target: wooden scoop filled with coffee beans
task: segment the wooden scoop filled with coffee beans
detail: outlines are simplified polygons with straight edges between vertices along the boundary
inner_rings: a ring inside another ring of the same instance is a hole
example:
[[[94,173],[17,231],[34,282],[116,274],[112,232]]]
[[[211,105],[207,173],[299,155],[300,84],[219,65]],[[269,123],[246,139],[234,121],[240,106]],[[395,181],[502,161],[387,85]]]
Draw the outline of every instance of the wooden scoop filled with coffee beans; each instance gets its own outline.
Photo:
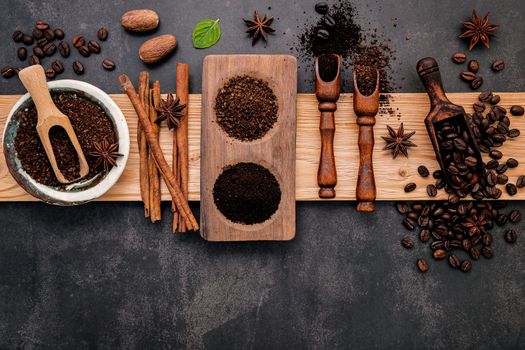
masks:
[[[64,115],[54,104],[47,86],[45,72],[41,65],[34,65],[24,69],[19,72],[19,78],[30,94],[35,104],[38,114],[38,121],[36,127],[38,134],[57,180],[61,183],[65,184],[74,182],[86,176],[89,172],[89,167],[68,116]],[[67,134],[77,154],[80,167],[80,174],[78,178],[74,179],[67,179],[58,167],[57,163],[49,135],[50,131],[54,127],[61,127]]]

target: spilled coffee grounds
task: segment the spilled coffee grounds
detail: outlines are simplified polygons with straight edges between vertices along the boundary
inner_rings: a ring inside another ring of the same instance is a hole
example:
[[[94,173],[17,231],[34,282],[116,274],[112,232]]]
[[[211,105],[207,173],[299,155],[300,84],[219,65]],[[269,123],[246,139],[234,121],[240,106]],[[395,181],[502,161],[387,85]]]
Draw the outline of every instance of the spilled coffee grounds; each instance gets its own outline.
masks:
[[[117,137],[112,122],[102,107],[76,93],[63,91],[54,91],[50,93],[59,110],[69,117],[90,168],[90,172],[85,179],[90,179],[102,170],[95,168],[96,159],[89,156],[89,152],[94,151],[94,143],[106,140],[110,143],[117,143]],[[32,101],[27,107],[19,111],[20,122],[15,139],[15,148],[23,169],[35,180],[42,184],[55,187],[64,186],[57,181],[36,130],[37,118],[37,111]],[[79,175],[79,164],[75,150],[63,128],[55,127],[50,130],[50,138],[59,168],[68,180],[76,179]]]
[[[213,195],[215,204],[221,213],[228,219],[234,222],[250,225],[264,222],[270,218],[278,209],[281,198],[281,192],[279,184],[273,174],[267,169],[260,165],[253,163],[239,163],[235,165],[226,167],[216,180],[213,191]]]
[[[318,67],[320,78],[325,82],[329,82],[333,81],[336,77],[339,70],[338,60],[336,55],[329,54],[325,54],[318,57]]]
[[[360,65],[355,68],[357,86],[362,95],[368,96],[372,95],[375,91],[377,79],[377,69],[369,66],[364,66]]]
[[[216,98],[215,110],[218,123],[221,127],[229,136],[242,141],[252,141],[263,137],[273,126],[277,120],[278,107],[277,103],[277,99],[267,82],[246,75],[233,77],[220,89]]]

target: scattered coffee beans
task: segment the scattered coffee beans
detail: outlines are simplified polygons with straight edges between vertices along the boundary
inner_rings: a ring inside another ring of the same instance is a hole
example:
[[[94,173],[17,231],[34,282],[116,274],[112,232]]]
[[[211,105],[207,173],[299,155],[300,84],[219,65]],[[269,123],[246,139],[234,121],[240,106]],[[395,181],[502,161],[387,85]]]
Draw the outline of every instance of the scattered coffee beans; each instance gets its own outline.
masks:
[[[517,223],[521,221],[521,212],[517,210],[512,210],[509,215],[509,220],[513,223]]]
[[[99,43],[98,42],[94,40],[90,40],[88,43],[87,48],[88,46],[89,51],[95,54],[97,54],[101,52],[101,48]]]
[[[54,73],[59,74],[63,72],[64,71],[64,67],[61,61],[59,60],[54,60],[52,64],[52,69],[56,72]]]
[[[11,78],[15,73],[15,69],[12,67],[4,67],[3,69],[2,67],[1,73],[4,78]]]
[[[421,177],[426,178],[430,175],[429,171],[427,167],[423,165],[420,165],[417,169],[418,172]]]
[[[12,37],[13,41],[16,42],[21,42],[24,35],[20,30],[17,30],[13,32]]]
[[[464,63],[466,60],[466,56],[465,54],[461,52],[458,52],[454,54],[452,58],[453,61],[458,64]]]
[[[83,46],[82,46],[78,48],[78,52],[83,56],[85,57],[89,57],[91,53],[91,51],[87,48],[89,47]]]
[[[428,271],[429,267],[428,263],[423,259],[418,259],[417,262],[417,269],[418,267],[419,271],[424,272]]]
[[[501,71],[505,68],[505,64],[503,60],[499,59],[497,59],[492,63],[491,68],[494,72],[497,72]]]
[[[27,57],[27,49],[24,47],[19,47],[17,51],[17,56],[21,61],[25,61]]]
[[[523,116],[525,112],[525,109],[521,106],[520,106],[515,105],[511,107],[510,111],[512,115],[517,116]]]
[[[507,230],[504,235],[504,238],[507,243],[511,243],[511,244],[516,242],[517,240],[517,232],[511,229],[509,230]]]
[[[54,30],[54,38],[60,40],[62,40],[65,36],[65,34],[63,30],[59,28],[58,28]]]
[[[469,71],[475,73],[477,73],[479,70],[479,65],[478,61],[474,59],[474,60],[469,61],[468,66]]]
[[[415,190],[417,186],[415,183],[409,183],[405,185],[404,190],[407,193],[411,192]]]
[[[77,48],[79,48],[85,45],[85,40],[83,36],[79,35],[75,35],[72,39],[71,41],[73,45]]]
[[[76,61],[74,61],[72,66],[74,71],[77,75],[80,75],[84,74],[84,67],[80,62]]]
[[[315,11],[320,14],[324,15],[328,13],[328,4],[325,2],[320,2],[315,5]]]
[[[404,238],[401,242],[401,244],[404,248],[408,249],[412,249],[414,246],[414,241],[412,239],[407,237],[408,238]]]
[[[115,69],[115,63],[111,60],[106,58],[106,59],[103,60],[102,63],[103,68],[109,71],[111,71]]]
[[[62,57],[67,58],[70,54],[70,48],[68,43],[63,41],[59,44],[58,48],[59,52]]]
[[[99,30],[98,28],[97,35],[98,39],[102,41],[106,41],[108,37],[108,30],[105,28],[100,28]]]

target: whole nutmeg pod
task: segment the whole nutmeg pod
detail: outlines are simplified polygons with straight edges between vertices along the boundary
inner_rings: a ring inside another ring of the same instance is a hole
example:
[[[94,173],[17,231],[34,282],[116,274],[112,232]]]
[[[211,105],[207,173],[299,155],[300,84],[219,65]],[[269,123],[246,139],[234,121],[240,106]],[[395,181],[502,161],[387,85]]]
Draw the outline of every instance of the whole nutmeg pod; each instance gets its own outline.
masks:
[[[144,42],[141,46],[139,50],[139,57],[143,62],[148,64],[157,62],[168,55],[170,53],[176,48],[177,42],[175,35],[165,34],[167,35],[161,35],[150,39]]]
[[[121,18],[121,25],[127,30],[133,32],[147,32],[153,30],[157,28],[159,23],[159,16],[155,11],[147,9],[140,9],[136,10],[131,10],[123,14]]]

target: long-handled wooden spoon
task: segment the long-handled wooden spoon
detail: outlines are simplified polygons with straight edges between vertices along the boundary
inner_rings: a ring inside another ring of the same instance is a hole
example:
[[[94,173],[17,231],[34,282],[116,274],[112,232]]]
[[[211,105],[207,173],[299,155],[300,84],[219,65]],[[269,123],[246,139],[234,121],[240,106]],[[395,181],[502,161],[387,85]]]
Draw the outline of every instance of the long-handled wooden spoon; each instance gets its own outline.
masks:
[[[319,102],[320,118],[321,152],[318,172],[319,198],[333,198],[336,196],[335,187],[337,183],[337,176],[333,144],[335,131],[335,122],[334,113],[338,107],[336,103],[339,98],[340,94],[341,79],[340,75],[341,67],[341,57],[338,55],[327,54],[316,58],[315,70],[316,74],[316,96]],[[335,69],[332,69],[331,76],[327,77],[322,74],[320,69],[328,69],[328,67],[319,67],[325,59],[329,62],[325,64],[335,64]]]
[[[39,136],[58,182],[65,184],[73,182],[86,176],[89,172],[89,167],[70,121],[68,117],[61,112],[54,104],[47,86],[45,73],[42,65],[34,65],[24,69],[19,72],[19,77],[23,84],[30,94],[35,104],[38,115],[38,119],[36,128]],[[56,126],[63,128],[68,136],[77,153],[80,167],[80,174],[79,178],[70,180],[66,179],[58,167],[54,152],[50,141],[49,130]]]
[[[353,76],[353,107],[357,117],[357,123],[359,127],[358,145],[359,149],[359,158],[360,162],[356,190],[356,198],[358,201],[357,212],[371,212],[375,211],[376,187],[373,166],[373,154],[374,140],[373,127],[376,122],[375,117],[379,109],[379,72],[376,70],[376,81],[369,82],[375,84],[375,88],[371,95],[363,95],[359,89],[357,79],[359,78],[354,69]]]

